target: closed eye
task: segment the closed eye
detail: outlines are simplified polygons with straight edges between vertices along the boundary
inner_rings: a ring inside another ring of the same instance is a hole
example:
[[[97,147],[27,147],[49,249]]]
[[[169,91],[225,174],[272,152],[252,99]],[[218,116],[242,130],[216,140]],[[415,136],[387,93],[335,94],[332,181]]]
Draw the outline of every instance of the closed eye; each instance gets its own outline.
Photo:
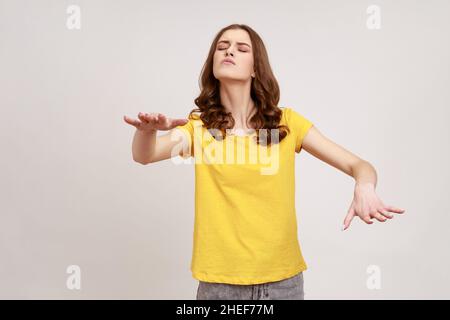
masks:
[[[248,50],[240,50],[238,51],[244,52],[248,52]],[[221,50],[219,51],[226,49],[224,48],[218,48],[218,50]]]

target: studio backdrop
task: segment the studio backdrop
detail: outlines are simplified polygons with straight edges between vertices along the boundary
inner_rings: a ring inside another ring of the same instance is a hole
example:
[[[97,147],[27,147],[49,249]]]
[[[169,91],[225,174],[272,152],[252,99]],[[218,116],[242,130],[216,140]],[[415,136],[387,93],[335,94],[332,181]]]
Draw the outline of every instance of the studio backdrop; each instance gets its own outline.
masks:
[[[0,0],[0,105],[1,109],[0,250],[0,299],[194,299],[198,283],[190,274],[194,220],[194,164],[170,159],[144,166],[132,160],[131,145],[135,129],[123,122],[123,115],[135,118],[139,112],[159,112],[173,118],[186,118],[199,92],[199,76],[213,38],[220,29],[235,22],[251,26],[262,38],[281,91],[280,107],[290,107],[311,120],[324,135],[374,165],[378,175],[377,192],[384,201],[406,209],[405,214],[387,222],[368,225],[356,218],[348,230],[340,230],[353,196],[354,180],[304,151],[296,155],[296,204],[299,240],[308,268],[304,273],[305,299],[450,299],[449,203],[450,171],[449,121],[450,91],[449,2],[445,0],[247,1],[89,1],[85,0],[51,1]]]

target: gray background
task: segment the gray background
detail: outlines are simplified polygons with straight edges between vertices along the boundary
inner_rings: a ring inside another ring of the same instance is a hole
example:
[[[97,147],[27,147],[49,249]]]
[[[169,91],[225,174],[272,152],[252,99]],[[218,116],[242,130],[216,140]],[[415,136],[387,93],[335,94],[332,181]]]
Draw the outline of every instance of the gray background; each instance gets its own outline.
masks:
[[[450,62],[448,1],[210,1],[10,1],[0,0],[0,65],[1,145],[0,298],[111,299],[194,299],[198,283],[190,274],[194,209],[194,168],[192,164],[177,165],[170,160],[143,166],[132,161],[131,146],[134,129],[123,121],[123,115],[136,117],[138,112],[161,112],[171,117],[185,117],[194,106],[193,100],[199,92],[198,77],[214,35],[223,27],[234,22],[248,24],[260,34],[266,44],[273,69],[281,88],[280,106],[290,106],[308,118],[329,138],[373,164],[378,172],[377,192],[385,203],[405,208],[407,213],[383,224],[367,225],[356,217],[346,232],[339,231],[353,196],[353,179],[305,152],[297,155],[296,200],[300,244],[309,269],[305,273],[305,299],[435,299],[450,298],[448,271],[450,266],[449,235],[449,142]],[[81,6],[81,30],[68,30],[66,7],[72,4]],[[68,265],[80,265],[82,290],[69,290],[66,286]],[[381,7],[381,30],[368,30],[366,8],[373,4]],[[380,266],[381,288],[373,291],[366,286],[369,265]]]

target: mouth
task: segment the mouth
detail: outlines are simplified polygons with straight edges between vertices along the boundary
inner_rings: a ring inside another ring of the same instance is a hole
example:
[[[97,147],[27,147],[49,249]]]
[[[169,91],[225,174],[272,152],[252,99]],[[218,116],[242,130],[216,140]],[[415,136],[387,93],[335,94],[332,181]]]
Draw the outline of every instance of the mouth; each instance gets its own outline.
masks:
[[[231,59],[227,58],[223,60],[222,63],[223,64],[230,64],[235,65],[235,62]]]

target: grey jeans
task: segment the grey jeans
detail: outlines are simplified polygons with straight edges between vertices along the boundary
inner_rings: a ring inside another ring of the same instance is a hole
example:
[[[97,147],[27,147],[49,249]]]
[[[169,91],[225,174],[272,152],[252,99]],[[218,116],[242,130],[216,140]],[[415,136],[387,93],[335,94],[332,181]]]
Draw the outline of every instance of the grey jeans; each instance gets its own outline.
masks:
[[[251,285],[241,285],[221,283],[216,283],[200,281],[198,286],[196,299],[199,300],[304,300],[304,285],[303,272],[301,272],[292,277],[278,281]]]

